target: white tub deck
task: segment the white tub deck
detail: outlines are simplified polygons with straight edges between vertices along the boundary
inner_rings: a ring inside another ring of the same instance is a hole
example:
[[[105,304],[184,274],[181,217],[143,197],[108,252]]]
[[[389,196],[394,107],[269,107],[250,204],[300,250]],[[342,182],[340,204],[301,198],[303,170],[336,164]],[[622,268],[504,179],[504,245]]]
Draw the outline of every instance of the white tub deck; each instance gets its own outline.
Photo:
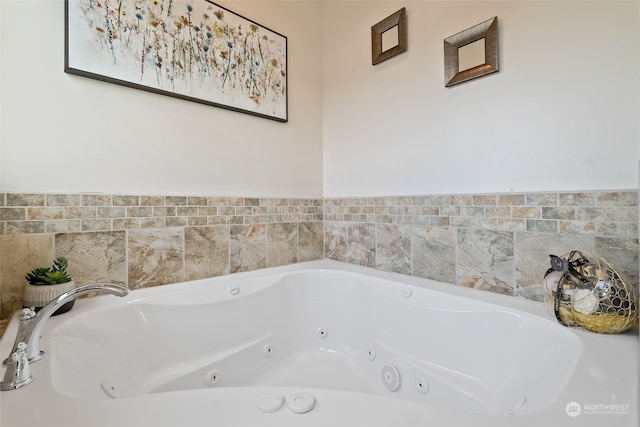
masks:
[[[330,261],[321,261],[136,291],[124,299],[107,296],[78,301],[71,313],[51,318],[44,329],[41,346],[47,356],[31,366],[34,382],[19,390],[0,393],[0,423],[1,427],[56,426],[351,426],[597,426],[638,427],[638,330],[620,335],[601,335],[564,328],[556,322],[550,309],[543,304]],[[306,413],[295,413],[288,407],[300,393],[313,397],[316,405]],[[9,353],[17,327],[15,315],[0,343],[2,359]],[[391,392],[385,385],[384,367],[394,366],[400,374],[400,388]],[[265,396],[285,398],[283,407],[269,414],[257,407]]]

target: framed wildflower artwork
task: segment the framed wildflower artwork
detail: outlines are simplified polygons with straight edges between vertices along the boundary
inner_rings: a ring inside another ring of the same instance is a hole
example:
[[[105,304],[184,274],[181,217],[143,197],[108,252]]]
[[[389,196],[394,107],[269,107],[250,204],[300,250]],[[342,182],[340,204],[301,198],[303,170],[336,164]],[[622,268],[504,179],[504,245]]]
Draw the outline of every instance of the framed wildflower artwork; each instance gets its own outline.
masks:
[[[208,105],[227,109],[282,122],[288,122],[287,81],[287,38],[280,34],[208,0],[65,0],[65,72]]]

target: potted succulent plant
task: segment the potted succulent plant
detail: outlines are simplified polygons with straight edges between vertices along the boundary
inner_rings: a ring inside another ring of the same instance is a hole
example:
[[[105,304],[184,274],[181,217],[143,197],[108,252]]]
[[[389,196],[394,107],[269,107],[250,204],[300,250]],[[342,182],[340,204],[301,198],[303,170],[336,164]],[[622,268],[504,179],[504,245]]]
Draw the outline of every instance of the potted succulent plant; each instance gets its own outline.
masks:
[[[40,267],[34,269],[25,276],[26,282],[23,305],[26,308],[33,307],[37,312],[49,302],[64,293],[75,288],[75,283],[71,276],[67,273],[68,261],[65,257],[57,257],[53,262],[52,266],[48,268]],[[57,310],[53,315],[61,314],[67,312],[74,306],[75,299],[66,303]]]

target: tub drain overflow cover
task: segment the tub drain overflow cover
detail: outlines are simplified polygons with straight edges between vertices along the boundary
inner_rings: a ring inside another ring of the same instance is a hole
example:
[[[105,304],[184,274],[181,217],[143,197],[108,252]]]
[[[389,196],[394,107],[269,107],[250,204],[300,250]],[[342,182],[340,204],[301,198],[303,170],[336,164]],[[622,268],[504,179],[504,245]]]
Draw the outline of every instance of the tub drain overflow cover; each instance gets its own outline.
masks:
[[[271,413],[276,412],[283,407],[285,400],[283,396],[279,394],[269,394],[261,397],[258,402],[258,406],[259,410],[265,413]]]
[[[315,397],[309,394],[305,393],[297,393],[290,398],[288,405],[288,409],[292,412],[298,414],[303,414],[308,412],[312,410],[315,406]]]

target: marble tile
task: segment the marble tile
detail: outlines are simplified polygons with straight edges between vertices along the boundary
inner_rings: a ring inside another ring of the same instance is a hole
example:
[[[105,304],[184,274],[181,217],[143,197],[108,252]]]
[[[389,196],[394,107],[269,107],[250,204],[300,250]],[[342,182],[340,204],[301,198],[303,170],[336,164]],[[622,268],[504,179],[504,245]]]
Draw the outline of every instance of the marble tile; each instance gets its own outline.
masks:
[[[497,227],[497,230],[506,231],[525,231],[527,228],[527,221],[523,219],[498,219],[496,227]]]
[[[166,224],[165,221],[165,217],[156,217],[154,218],[141,218],[140,221],[140,228],[145,228],[149,229],[154,228],[164,228]]]
[[[413,227],[411,237],[413,275],[416,276],[451,283],[456,283],[456,232],[455,228]]]
[[[551,233],[517,232],[515,236],[516,258],[515,262],[516,276],[516,281],[520,287],[525,287],[537,284],[542,284],[545,273],[550,266],[550,260],[549,255],[554,255],[561,256],[573,250],[577,250],[594,251],[594,237],[590,236],[571,234],[567,234],[563,235]]]
[[[218,215],[218,208],[215,206],[198,206],[198,215],[207,216],[213,216]]]
[[[245,206],[243,207],[237,207],[236,210],[236,215],[243,216],[249,216],[253,214],[253,210],[251,206]],[[277,212],[280,213],[282,212]]]
[[[164,206],[165,204],[165,197],[163,196],[151,196],[143,195],[145,196],[140,196],[140,206]]]
[[[526,219],[526,230],[533,232],[539,232],[558,233],[558,220],[544,220]]]
[[[537,284],[526,286],[519,286],[517,283],[515,290],[515,295],[516,297],[538,302],[544,302],[544,290],[542,284]]]
[[[245,224],[244,217],[240,216],[230,216],[228,217],[227,218],[227,222],[230,224]],[[271,222],[273,221],[269,221],[267,222]]]
[[[596,197],[595,193],[589,192],[575,192],[571,193],[559,193],[559,205],[580,206],[594,206],[596,203]]]
[[[597,234],[601,236],[613,237],[634,238],[638,236],[638,223],[630,222],[622,222],[602,221],[598,222],[596,226]]]
[[[439,208],[439,214],[445,216],[460,216],[461,212],[460,206],[443,206]]]
[[[473,222],[472,218],[466,217],[454,217],[456,218],[451,218],[451,223],[449,224],[453,227],[465,228],[469,228],[471,227]]]
[[[473,201],[473,199],[472,195],[455,195],[450,197],[450,201],[451,205],[456,205],[465,206],[472,205]],[[431,203],[434,204],[449,204],[448,200],[447,203]],[[440,196],[441,198],[446,196]]]
[[[324,233],[325,236],[324,241],[325,258],[347,263],[348,232],[348,223],[342,222],[325,222]]]
[[[187,204],[190,206],[207,206],[207,197],[201,196],[191,196],[187,198]]]
[[[235,215],[236,211],[236,207],[234,206],[223,206],[217,208],[218,215],[226,215],[230,216],[231,215]]]
[[[498,228],[498,220],[495,218],[488,218],[484,217],[482,218],[473,218],[472,225],[473,223],[473,228],[478,229],[494,230]]]
[[[31,207],[27,209],[27,220],[60,220],[64,219],[64,208],[60,207]]]
[[[230,269],[231,273],[256,270],[266,267],[267,248],[267,229],[266,224],[244,225],[234,225],[230,225]]]
[[[53,236],[48,234],[23,234],[19,235],[4,235],[0,236],[0,279],[1,296],[0,301],[0,319],[8,318],[13,312],[22,308],[25,281],[24,276],[34,268],[50,266],[54,258],[54,243]]]
[[[187,226],[204,226],[208,224],[208,220],[207,217],[201,216],[192,216],[188,218]]]
[[[498,205],[508,205],[512,206],[517,205],[525,205],[526,196],[523,194],[500,194],[498,197]]]
[[[176,211],[177,213],[176,207],[170,206],[164,206],[160,207],[153,207],[152,212],[152,216],[157,217],[176,216]]]
[[[515,267],[513,237],[513,233],[488,230],[458,230],[457,242],[458,246],[457,271],[457,278],[456,283],[465,286],[508,295],[514,295],[515,279]]]
[[[429,222],[432,226],[445,227],[449,226],[451,223],[451,218],[447,217],[431,216]]]
[[[638,206],[638,196],[637,192],[633,191],[605,191],[597,193],[597,202],[598,206]]]
[[[323,259],[324,255],[324,227],[323,223],[319,221],[313,222],[300,222],[298,225],[299,228],[298,233],[299,244],[298,251],[299,249],[298,257],[299,262],[303,262]]]
[[[5,221],[20,221],[25,219],[26,215],[27,209],[23,208],[13,207],[4,207],[0,209],[0,220]]]
[[[103,230],[107,231],[112,229],[112,223],[111,219],[82,219],[81,222],[81,231],[99,231]]]
[[[592,221],[566,221],[562,220],[558,222],[558,230],[560,234],[574,234],[595,235],[596,227],[596,223]]]
[[[188,201],[188,200],[186,196],[166,196],[165,199],[165,205],[168,206],[183,206],[187,205]]]
[[[9,193],[7,195],[7,199],[6,206],[45,206],[45,194],[36,194],[14,193]]]
[[[82,194],[46,194],[46,206],[82,206]]]
[[[135,229],[140,228],[140,220],[137,218],[120,218],[118,219],[113,219],[112,225],[115,230],[122,230]]]
[[[82,230],[82,225],[81,220],[53,220],[51,221],[45,221],[44,232],[49,233],[59,233],[78,232]]]
[[[484,208],[483,206],[461,206],[461,208],[460,215],[466,217],[484,217],[485,213]]]
[[[261,198],[260,200],[260,204],[264,206],[288,206],[288,200],[283,198]],[[244,203],[244,199],[242,199],[240,203]]]
[[[97,218],[125,218],[127,215],[126,207],[121,206],[117,207],[98,207],[97,212]]]
[[[350,263],[370,267],[375,267],[375,225],[366,223],[357,223],[355,224],[350,224],[348,228],[348,240],[347,257]]]
[[[207,225],[224,225],[229,224],[226,217],[222,216],[207,216]]]
[[[222,226],[185,227],[185,272],[186,280],[193,280],[210,277],[225,275],[230,273],[229,260],[229,227],[222,224]]]
[[[506,218],[511,218],[511,207],[507,206],[496,206],[494,207],[486,207],[484,213],[485,217]]]
[[[609,237],[595,237],[595,253],[602,257],[610,263],[623,274],[628,278],[632,285],[638,289],[639,277],[640,252],[639,239],[632,239]]]
[[[542,219],[555,219],[572,220],[576,218],[576,209],[573,207],[542,207]]]
[[[140,196],[126,195],[113,195],[112,200],[113,207],[114,206],[138,206],[140,202],[139,197]]]
[[[267,253],[267,267],[274,267],[296,263],[298,259],[298,223],[277,223],[267,225],[268,252]]]
[[[82,285],[97,282],[109,282],[127,285],[126,244],[126,231],[103,231],[101,232],[63,233],[55,235],[55,248],[56,256],[65,256],[69,262],[68,270],[78,285]]]
[[[228,202],[226,197],[207,197],[207,205],[212,207],[217,206],[226,206]]]
[[[131,206],[126,208],[126,213],[127,217],[151,217],[153,212],[151,207],[143,207]]]
[[[41,233],[45,233],[45,221],[7,221],[5,224],[5,234],[18,234]]]
[[[480,194],[482,195],[473,195],[473,205],[496,205],[498,199],[496,195],[484,195]]]
[[[4,319],[0,320],[0,338],[2,338],[7,327],[10,319]],[[1,289],[0,291],[0,296],[1,294]]]
[[[526,195],[526,200],[525,204],[529,206],[556,206],[558,203],[558,193],[532,193]]]
[[[175,213],[179,216],[185,216],[189,217],[198,215],[198,207],[196,206],[188,206],[184,207],[177,207],[177,212]]]
[[[270,265],[326,258],[436,279],[506,293],[513,292],[519,297],[537,299],[538,254],[543,252],[543,263],[547,263],[546,247],[562,242],[596,242],[597,249],[614,264],[620,264],[638,282],[638,190],[616,191],[550,192],[523,194],[413,195],[311,199],[205,196],[0,193],[0,235],[28,237],[48,233],[46,238],[78,234],[77,238],[57,237],[56,248],[82,252],[81,234],[98,247],[110,247],[118,243],[106,244],[99,236],[112,231],[133,234],[125,242],[131,267],[125,266],[125,282],[131,277],[145,277],[139,286],[181,281],[182,277],[196,278],[255,269]],[[471,243],[492,232],[500,246],[504,236],[516,236],[523,241],[506,243],[500,256],[491,255],[488,247],[479,250]],[[223,249],[225,236],[194,231],[208,226],[226,228],[227,253]],[[101,253],[97,252],[93,255],[99,272],[110,268]],[[4,301],[8,286],[0,278],[0,301]],[[508,246],[516,259],[509,268]],[[213,269],[211,264],[228,266],[228,270]],[[290,233],[294,224],[297,228],[297,238]],[[159,242],[164,242],[162,248],[152,247]],[[145,245],[151,254],[142,254]],[[292,255],[297,244],[297,259]]]
[[[637,207],[617,207],[617,214],[615,218],[619,221],[626,222],[638,222],[639,212]]]
[[[184,243],[184,231],[180,228],[164,228],[162,229],[141,229],[128,231],[127,243],[128,251],[128,285],[130,289],[134,289],[184,281],[183,247]]]
[[[112,196],[104,194],[82,194],[82,206],[110,206],[112,203]]]
[[[165,226],[170,227],[183,227],[187,226],[189,222],[187,217],[180,217],[177,216],[173,217],[166,217],[165,220]]]
[[[541,211],[540,207],[532,206],[534,207],[528,206],[520,206],[516,207],[512,207],[511,214],[512,218],[532,219],[536,219],[541,218]]]
[[[411,237],[410,226],[400,226],[384,224],[376,225],[375,232],[375,259],[376,263],[375,268],[379,270],[394,272],[409,275],[411,274]]]
[[[64,212],[65,210],[65,219],[80,219],[97,218],[97,207],[85,207],[73,206],[71,207],[65,207]]]
[[[578,207],[576,210],[576,220],[588,221],[591,220],[600,220],[611,221],[615,220],[616,211],[615,208],[609,207],[604,208],[600,207]]]

